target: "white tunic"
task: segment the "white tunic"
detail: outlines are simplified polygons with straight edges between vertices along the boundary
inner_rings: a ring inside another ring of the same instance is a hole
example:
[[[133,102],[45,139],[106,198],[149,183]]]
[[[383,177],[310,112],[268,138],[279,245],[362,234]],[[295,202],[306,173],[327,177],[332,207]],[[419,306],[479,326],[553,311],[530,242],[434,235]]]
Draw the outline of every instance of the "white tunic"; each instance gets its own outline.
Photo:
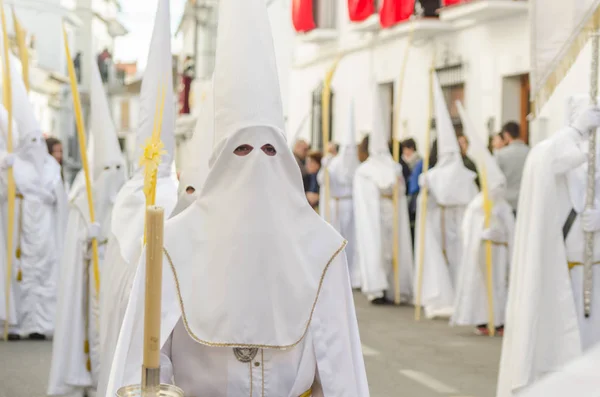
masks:
[[[96,292],[91,251],[87,234],[90,224],[86,193],[83,189],[71,204],[66,235],[66,244],[61,265],[58,293],[58,304],[48,392],[49,396],[83,396],[86,391],[93,392],[97,386],[100,367],[99,306]],[[98,238],[99,266],[101,273],[106,250],[107,236],[110,232],[110,223],[111,207],[96,213],[105,215],[98,221],[102,227],[101,234]]]
[[[546,374],[556,371],[570,361],[580,356],[583,350],[600,334],[600,330],[597,326],[598,311],[592,310],[592,317],[586,320],[582,318],[581,265],[569,272],[568,261],[580,261],[583,257],[581,226],[575,221],[565,244],[562,229],[573,204],[570,200],[565,173],[585,163],[585,156],[575,141],[572,130],[566,128],[532,149],[523,174],[523,187],[519,204],[520,212],[516,227],[514,255],[511,265],[509,293],[506,316],[506,328],[501,358],[497,397],[513,397]],[[600,308],[600,282],[596,268],[594,268],[594,286],[592,307]]]
[[[4,330],[4,323],[7,317],[6,312],[6,281],[7,273],[6,248],[8,233],[8,205],[7,198],[8,172],[4,171],[0,175],[0,213],[2,225],[0,229],[0,307],[0,325]],[[13,243],[12,250],[13,252],[11,282],[9,294],[9,333],[14,334],[20,334],[18,323],[18,309],[20,294],[20,284],[18,281],[18,272],[20,268],[19,259],[16,254],[18,246],[19,230],[19,226],[22,213],[21,208],[22,200],[18,196],[15,201],[13,233]],[[2,152],[0,157],[1,162],[6,152]]]
[[[373,163],[370,158],[358,167],[354,181],[354,202],[356,222],[357,254],[360,267],[362,282],[362,291],[370,298],[383,297],[385,291],[388,291],[388,299],[394,299],[395,284],[392,260],[394,243],[393,238],[394,207],[392,198],[394,183],[398,183],[398,242],[398,277],[400,285],[400,293],[404,301],[409,301],[412,296],[412,286],[413,272],[412,249],[407,203],[401,171],[399,164],[390,163],[393,178],[384,180],[380,171],[381,164]]]
[[[348,177],[349,171],[340,169],[343,164],[337,156],[324,166],[329,168],[330,192],[329,219],[326,219],[348,242],[346,250],[352,287],[357,288],[361,287],[361,279],[359,266],[355,255],[356,249],[356,237],[355,220],[353,200],[353,183],[352,174]],[[321,202],[320,209],[321,215],[325,218],[327,214],[325,209],[327,208],[324,190],[324,172],[321,170],[318,175],[321,188],[320,198]]]
[[[18,310],[19,324],[19,332],[23,335],[37,333],[49,336],[53,334],[56,303],[56,284],[66,222],[66,195],[60,175],[60,167],[53,157],[48,154],[44,161],[43,173],[38,175],[32,164],[17,157],[13,168],[18,193],[23,195],[21,202],[22,210],[20,223],[21,227],[19,238],[14,240],[19,244],[21,253],[20,264],[22,280],[19,284]]]
[[[344,252],[334,259],[325,275],[320,293],[305,335],[297,345],[287,350],[268,349],[260,350],[250,364],[243,364],[236,359],[232,348],[202,345],[192,340],[182,325],[180,304],[175,285],[172,271],[168,260],[163,259],[163,314],[161,324],[162,353],[169,360],[162,360],[161,367],[165,381],[169,380],[171,368],[175,384],[183,389],[186,396],[199,396],[208,394],[215,397],[235,397],[261,395],[274,397],[287,396],[293,397],[300,396],[314,385],[313,392],[315,396],[369,397],[352,294]],[[141,378],[143,318],[143,287],[145,276],[144,266],[139,266],[116,352],[106,397],[112,397],[119,387],[139,383]]]
[[[489,323],[486,260],[486,242],[482,239],[481,234],[485,228],[485,215],[483,209],[483,195],[479,194],[469,205],[466,210],[462,226],[463,242],[463,253],[455,295],[454,312],[450,323],[457,325],[480,325]],[[514,234],[514,218],[511,206],[503,199],[495,201],[492,210],[491,228],[500,231],[503,238],[498,241],[492,241],[492,271],[494,323],[496,327],[504,324],[508,282],[508,273]]]
[[[426,212],[425,223],[424,241],[421,241],[422,196],[418,198],[415,235],[417,237],[415,247],[415,259],[418,267],[423,265],[421,292],[421,301],[427,318],[448,318],[453,314],[454,296],[462,254],[462,224],[465,211],[468,204],[477,195],[477,188],[474,182],[476,175],[465,168],[460,157],[456,156],[445,161],[441,159],[436,166],[424,174],[428,181],[429,193]],[[418,272],[415,278],[415,284],[419,283]],[[423,251],[423,264],[419,263]],[[418,284],[414,289],[419,290]],[[424,244],[424,251],[420,248]]]
[[[589,397],[598,397],[600,388],[600,378],[598,375],[598,368],[600,365],[600,345],[591,350],[582,357],[574,361],[530,387],[517,395],[520,397],[562,397],[566,396]]]
[[[103,267],[100,298],[100,340],[101,354],[98,390],[99,395],[105,394],[113,358],[136,271],[136,267],[142,252],[143,242],[145,207],[145,198],[142,190],[143,184],[140,175],[136,175],[124,185],[118,195],[112,214],[111,226],[112,231],[109,235],[105,263]],[[177,198],[177,185],[171,175],[158,178],[156,190],[156,204],[165,209],[165,217],[169,216],[176,204]],[[114,234],[117,229],[119,234]]]

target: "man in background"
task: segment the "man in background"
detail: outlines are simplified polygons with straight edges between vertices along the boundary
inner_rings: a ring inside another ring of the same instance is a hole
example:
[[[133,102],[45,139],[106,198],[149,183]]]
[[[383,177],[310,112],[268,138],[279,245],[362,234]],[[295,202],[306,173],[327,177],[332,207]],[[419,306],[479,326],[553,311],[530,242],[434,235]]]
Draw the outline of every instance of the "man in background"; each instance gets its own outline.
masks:
[[[469,142],[466,136],[461,133],[457,134],[457,139],[460,147],[461,155],[464,164],[466,168],[474,172],[477,176],[475,182],[478,188],[480,188],[480,183],[477,168],[475,164],[471,158],[467,154],[469,147]]]
[[[507,122],[502,129],[502,133],[506,146],[496,151],[495,155],[499,166],[506,178],[507,188],[506,199],[513,209],[514,213],[516,214],[523,170],[529,151],[528,145],[520,139],[520,130],[519,125],[515,122]]]
[[[63,160],[63,150],[61,141],[59,139],[52,137],[46,138],[46,142],[49,154],[62,166]]]
[[[309,146],[307,142],[302,139],[298,139],[294,145],[293,152],[295,158],[301,171],[303,182],[305,192],[308,191],[310,180],[309,174],[306,169],[306,160],[309,150]]]
[[[402,153],[402,158],[408,166],[412,172],[417,163],[421,160],[421,156],[418,154],[415,139],[411,138],[403,140],[401,145]]]

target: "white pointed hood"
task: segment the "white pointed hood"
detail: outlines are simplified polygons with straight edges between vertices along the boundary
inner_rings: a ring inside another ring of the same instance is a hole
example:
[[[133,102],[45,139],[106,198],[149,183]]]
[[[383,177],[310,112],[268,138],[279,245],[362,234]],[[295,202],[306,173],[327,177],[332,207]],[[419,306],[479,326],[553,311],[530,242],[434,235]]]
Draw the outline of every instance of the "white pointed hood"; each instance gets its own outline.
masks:
[[[335,173],[339,181],[344,181],[349,185],[351,184],[356,170],[360,164],[358,157],[356,141],[355,119],[354,114],[354,99],[350,100],[348,115],[348,123],[343,138],[338,142],[340,145],[340,149],[339,154],[332,159],[329,165],[330,172]]]
[[[372,104],[373,124],[373,129],[369,139],[369,156],[378,156],[392,158],[390,153],[387,136],[384,129],[384,118],[383,109],[379,92],[375,84]]]
[[[469,149],[468,153],[474,160],[479,170],[485,169],[487,178],[488,188],[491,192],[496,192],[496,194],[502,194],[506,184],[506,179],[497,162],[482,139],[471,119],[460,101],[456,102],[465,133],[469,141]]]
[[[29,99],[24,83],[20,74],[20,62],[10,53],[10,72],[12,95],[12,104],[13,118],[19,129],[19,142],[13,142],[15,149],[18,145],[17,153],[19,158],[26,162],[31,163],[38,174],[43,172],[44,166],[48,153],[41,129],[34,112],[33,107]],[[2,51],[2,44],[0,44],[0,51]],[[58,172],[60,175],[60,166]]]
[[[131,266],[135,266],[141,252],[144,232],[146,201],[143,191],[144,177],[144,169],[139,166],[139,161],[147,140],[152,134],[157,102],[160,94],[159,89],[166,88],[161,138],[168,153],[162,157],[157,179],[156,194],[156,205],[165,209],[165,219],[169,217],[177,202],[177,180],[172,174],[172,165],[175,145],[174,134],[174,107],[172,85],[172,72],[171,68],[172,60],[170,43],[171,37],[170,33],[169,0],[159,0],[158,4],[150,49],[141,91],[140,120],[136,137],[136,170],[133,177],[127,182],[119,192],[113,209],[112,220],[112,232],[118,241],[122,258]]]
[[[118,138],[110,112],[109,105],[104,90],[96,61],[91,63],[91,134],[94,138],[93,153],[92,159],[88,160],[92,168],[94,195],[94,206],[99,220],[103,220],[111,211],[119,191],[125,182],[125,162],[119,145]]]
[[[93,165],[93,176],[95,181],[106,167],[114,168],[118,166],[120,170],[124,170],[125,163],[120,147],[116,130],[111,115],[109,106],[102,83],[98,67],[96,62],[91,62],[92,66],[91,81],[91,136],[94,135],[93,160],[89,162]]]
[[[215,139],[217,143],[234,132],[249,126],[263,125],[271,127],[283,134],[285,126],[275,54],[273,47],[273,40],[267,15],[262,5],[251,6],[248,4],[257,4],[256,0],[234,1],[221,1],[219,15],[230,13],[229,19],[220,18],[217,45],[220,56],[216,56],[214,79]],[[247,12],[246,16],[235,15]],[[243,73],[244,78],[235,78]]]
[[[188,144],[192,158],[191,162],[183,168],[180,175],[178,197],[178,202],[172,216],[177,215],[190,205],[197,197],[206,179],[209,169],[209,158],[213,150],[214,140],[214,104],[212,86],[212,82],[210,87],[206,90],[202,100],[200,110],[192,138]],[[195,192],[189,195],[186,191],[188,187],[194,188]]]
[[[166,90],[161,131],[161,139],[168,154],[163,155],[159,169],[159,177],[172,175],[172,163],[174,159],[175,143],[174,131],[175,127],[175,112],[173,90],[173,76],[171,48],[170,13],[168,0],[159,0],[150,47],[140,93],[140,110],[139,123],[136,133],[136,162],[141,158],[147,139],[151,137],[154,125],[155,114],[162,90]],[[136,164],[136,173],[143,173],[143,169]]]
[[[438,158],[441,160],[449,155],[454,155],[460,157],[460,149],[456,135],[439,80],[436,73],[434,74],[433,79],[434,88],[433,86],[435,117],[437,137]]]
[[[320,284],[331,262],[344,246],[344,239],[312,209],[306,200],[299,168],[285,138],[283,116],[273,42],[265,2],[261,0],[221,0],[214,84],[215,137],[220,140],[212,154],[209,173],[196,203],[166,224],[165,247],[171,258],[179,288],[183,321],[190,336],[197,342],[211,346],[290,348],[302,340],[311,322],[311,313],[320,292]],[[237,150],[249,146],[251,150]]]
[[[7,143],[6,139],[8,132],[8,113],[6,109],[3,105],[0,105],[0,128],[2,133],[0,135],[0,151],[5,152],[7,151]],[[13,149],[18,148],[18,140],[19,138],[18,127],[13,117],[13,126],[12,130],[13,134]]]
[[[77,173],[70,187],[68,198],[69,202],[77,198],[80,193],[85,191],[86,187],[85,183],[85,179],[83,166]],[[93,169],[94,147],[94,137],[91,132],[86,142],[87,157],[90,170]]]
[[[465,167],[462,158],[456,135],[437,75],[433,75],[433,86],[434,102],[437,137],[438,160],[434,167],[427,172],[428,186],[438,204],[446,206],[461,206],[466,205],[474,198],[478,191],[475,181],[477,175]]]
[[[362,175],[372,180],[378,186],[381,191],[388,191],[393,188],[401,176],[399,172],[399,165],[394,161],[389,149],[387,135],[384,129],[384,116],[382,109],[380,94],[374,82],[374,88],[372,104],[373,124],[373,128],[369,138],[368,144],[369,156],[367,160],[357,169]]]

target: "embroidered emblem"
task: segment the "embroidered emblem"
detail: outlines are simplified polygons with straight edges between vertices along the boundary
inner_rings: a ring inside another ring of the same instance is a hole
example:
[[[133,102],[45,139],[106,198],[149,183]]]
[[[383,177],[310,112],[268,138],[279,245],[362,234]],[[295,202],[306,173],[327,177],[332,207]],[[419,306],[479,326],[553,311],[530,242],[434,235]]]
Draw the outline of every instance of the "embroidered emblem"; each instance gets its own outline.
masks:
[[[234,348],[233,351],[235,356],[237,360],[243,363],[247,363],[252,361],[256,356],[258,351],[258,348]]]

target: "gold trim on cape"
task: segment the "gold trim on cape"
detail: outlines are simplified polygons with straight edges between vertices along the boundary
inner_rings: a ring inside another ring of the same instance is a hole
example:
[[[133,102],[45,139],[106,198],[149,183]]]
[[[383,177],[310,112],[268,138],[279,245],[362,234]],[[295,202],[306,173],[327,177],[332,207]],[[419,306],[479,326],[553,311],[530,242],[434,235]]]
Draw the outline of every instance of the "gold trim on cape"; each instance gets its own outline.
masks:
[[[252,344],[248,344],[232,342],[212,342],[204,340],[195,335],[189,326],[186,316],[184,304],[181,294],[179,281],[176,270],[172,261],[171,257],[166,248],[162,249],[172,271],[175,283],[181,311],[181,316],[185,328],[191,338],[200,344],[212,347],[228,347],[249,348],[272,349],[284,350],[295,347],[303,340],[307,333],[312,320],[314,312],[322,287],[325,276],[332,262],[347,245],[347,241],[345,239],[341,246],[336,250],[327,263],[322,273],[315,298],[311,310],[304,332],[296,342],[288,345],[274,345]]]

